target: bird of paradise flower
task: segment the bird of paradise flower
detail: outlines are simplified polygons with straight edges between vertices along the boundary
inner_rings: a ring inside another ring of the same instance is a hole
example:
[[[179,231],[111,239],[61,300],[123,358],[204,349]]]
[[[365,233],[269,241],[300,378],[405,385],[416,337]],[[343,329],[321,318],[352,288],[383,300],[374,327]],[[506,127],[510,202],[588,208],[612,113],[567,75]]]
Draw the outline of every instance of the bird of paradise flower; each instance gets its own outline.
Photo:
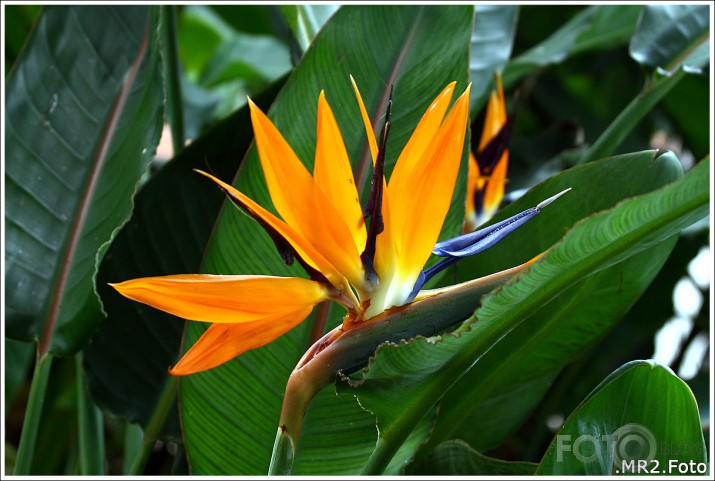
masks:
[[[507,115],[506,106],[501,76],[498,72],[495,76],[496,86],[488,99],[482,132],[477,147],[470,152],[469,161],[464,224],[463,229],[465,233],[473,231],[493,217],[498,210],[504,197],[509,159],[508,143],[510,138],[513,124],[513,114]]]
[[[337,121],[322,91],[319,96],[314,171],[312,176],[268,117],[249,99],[256,145],[270,195],[279,218],[230,185],[205,172],[197,171],[219,185],[231,201],[259,222],[271,236],[286,264],[298,260],[311,278],[246,275],[185,274],[134,279],[112,285],[122,295],[183,318],[212,324],[169,372],[178,376],[204,371],[225,363],[246,351],[267,344],[300,324],[318,303],[329,300],[337,302],[347,310],[340,333],[394,307],[404,305],[430,295],[419,293],[429,279],[461,258],[484,251],[528,221],[560,194],[493,226],[437,243],[451,200],[459,169],[468,120],[469,85],[449,109],[457,82],[449,83],[428,107],[398,159],[388,183],[384,176],[385,146],[390,127],[390,106],[378,143],[357,85],[351,77],[365,128],[374,168],[369,204],[363,212],[346,148]],[[422,270],[431,253],[445,258],[428,269]]]

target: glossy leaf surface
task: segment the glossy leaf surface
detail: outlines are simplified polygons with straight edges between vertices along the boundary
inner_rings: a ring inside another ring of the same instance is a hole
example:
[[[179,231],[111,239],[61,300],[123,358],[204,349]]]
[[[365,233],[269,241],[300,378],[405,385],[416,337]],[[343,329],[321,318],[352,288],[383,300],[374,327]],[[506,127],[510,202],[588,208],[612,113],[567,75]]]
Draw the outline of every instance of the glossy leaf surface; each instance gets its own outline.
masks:
[[[616,370],[597,387],[566,420],[559,430],[536,471],[540,475],[572,475],[666,474],[683,475],[681,463],[685,464],[687,473],[694,474],[699,472],[687,467],[691,462],[705,464],[707,456],[697,405],[690,388],[667,367],[651,361],[633,361]]]

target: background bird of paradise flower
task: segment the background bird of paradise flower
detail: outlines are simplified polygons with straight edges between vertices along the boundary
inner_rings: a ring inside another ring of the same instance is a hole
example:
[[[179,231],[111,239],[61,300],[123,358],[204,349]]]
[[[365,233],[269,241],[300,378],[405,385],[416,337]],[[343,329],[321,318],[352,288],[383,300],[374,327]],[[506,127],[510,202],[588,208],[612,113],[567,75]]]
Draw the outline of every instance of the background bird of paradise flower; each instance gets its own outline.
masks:
[[[708,79],[697,72],[709,62],[709,19],[707,6],[347,6],[331,6],[34,7],[2,5],[6,16],[5,229],[5,472],[44,474],[261,474],[266,473],[286,378],[309,343],[338,321],[336,311],[319,306],[306,326],[219,369],[171,383],[165,371],[202,332],[182,321],[113,297],[106,282],[146,275],[197,272],[297,275],[282,264],[271,241],[251,220],[222,207],[223,196],[190,171],[210,165],[218,175],[270,205],[254,151],[243,158],[252,140],[243,95],[249,92],[295,146],[301,159],[313,158],[316,93],[329,91],[364,197],[371,167],[347,75],[374,80],[362,92],[377,123],[390,85],[394,83],[394,125],[388,149],[387,175],[427,103],[447,81],[473,82],[471,116],[483,111],[496,71],[502,70],[506,99],[520,96],[510,151],[506,196],[510,201],[531,190],[495,216],[493,223],[541,200],[548,189],[572,187],[579,196],[486,254],[465,261],[433,282],[433,287],[478,277],[525,260],[556,244],[553,250],[518,282],[484,298],[474,324],[456,328],[462,334],[380,348],[367,370],[322,391],[310,406],[293,468],[296,474],[406,473],[411,474],[575,474],[613,468],[556,458],[556,434],[576,435],[585,418],[604,433],[618,430],[603,417],[607,412],[647,427],[661,443],[689,442],[688,459],[703,460],[702,421],[709,418],[707,363],[691,378],[684,370],[689,353],[710,336],[708,302],[679,313],[690,333],[670,359],[654,353],[690,386],[661,366],[629,361],[653,357],[653,336],[673,314],[670,293],[675,285],[708,286],[687,265],[707,243],[710,224],[697,221],[707,212],[709,145]],[[451,237],[462,229],[467,158],[442,237]],[[176,156],[163,167],[154,155],[165,118],[171,128]],[[638,407],[623,401],[624,385],[644,389]],[[656,154],[648,148],[668,148],[674,153]]]

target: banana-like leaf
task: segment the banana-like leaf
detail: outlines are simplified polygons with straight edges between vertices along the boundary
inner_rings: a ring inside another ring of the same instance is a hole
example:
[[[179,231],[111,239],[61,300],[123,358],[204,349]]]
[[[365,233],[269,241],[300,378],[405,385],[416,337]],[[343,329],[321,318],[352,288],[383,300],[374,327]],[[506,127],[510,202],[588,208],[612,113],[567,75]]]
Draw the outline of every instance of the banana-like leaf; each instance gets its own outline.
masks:
[[[642,64],[651,68],[660,68],[672,72],[682,65],[688,71],[703,72],[703,67],[709,63],[710,44],[709,40],[710,20],[710,9],[708,5],[646,5],[643,10],[635,35],[631,39],[629,51],[633,59]]]
[[[651,361],[633,361],[622,366],[605,379],[579,406],[567,419],[557,433],[537,469],[535,474],[570,476],[597,475],[602,476],[643,474],[662,475],[704,474],[707,468],[706,448],[697,404],[689,387],[668,368]]]
[[[247,106],[218,124],[192,143],[144,184],[135,198],[135,209],[129,221],[122,227],[109,247],[99,267],[95,285],[108,318],[101,322],[91,342],[85,350],[84,366],[93,397],[106,411],[144,426],[150,418],[168,376],[167,368],[175,362],[180,350],[183,320],[123,297],[107,284],[135,278],[195,272],[199,269],[204,249],[223,201],[216,188],[191,169],[206,169],[208,164],[220,176],[228,178],[234,176],[252,140],[249,114]],[[283,83],[279,82],[254,100],[257,104],[267,108]],[[178,411],[173,410],[165,432],[179,438]]]
[[[100,247],[127,218],[136,184],[153,156],[161,131],[163,104],[163,90],[157,38],[158,9],[151,6],[51,6],[44,10],[20,58],[8,77],[6,95],[6,256],[5,291],[7,336],[14,338],[39,341],[39,352],[68,355],[80,349],[87,343],[101,316],[100,306],[93,287],[96,259]]]
[[[471,32],[473,8],[466,6],[379,6],[361,7],[343,6],[331,19],[316,38],[276,100],[269,115],[311,171],[315,137],[315,123],[318,93],[323,89],[334,110],[357,175],[356,180],[364,195],[368,192],[371,163],[359,112],[348,76],[352,74],[359,85],[368,110],[377,125],[384,112],[391,85],[394,84],[392,123],[387,149],[387,170],[389,174],[400,151],[431,100],[449,81],[458,80],[457,91],[467,86],[469,36]],[[263,474],[267,472],[284,389],[289,374],[309,344],[310,320],[267,346],[244,354],[223,366],[181,379],[180,388],[182,422],[191,469],[194,474]],[[299,267],[288,268],[283,265],[270,239],[254,222],[230,208],[223,211],[208,249],[203,270],[211,273],[301,275]],[[324,472],[349,473],[364,462],[364,449],[343,450],[336,439],[355,428],[339,417],[342,407],[324,409],[319,415],[322,423],[313,429],[309,422],[303,429],[316,435],[319,430],[324,444],[335,448],[321,453]],[[242,166],[236,186],[264,206],[271,206],[256,153],[252,151]],[[456,200],[447,220],[443,235],[455,234],[461,225],[463,200]],[[187,325],[185,347],[192,345],[205,327],[195,322]],[[329,326],[336,326],[344,312],[336,306],[329,315]],[[353,396],[325,396],[337,403],[356,405]],[[363,442],[373,447],[376,437],[373,419],[369,426],[372,438]],[[299,449],[295,465],[300,466],[302,453]],[[455,191],[462,192],[463,174]]]
[[[407,436],[416,422],[473,366],[477,363],[503,338],[544,307],[582,280],[665,242],[689,225],[707,215],[709,204],[709,164],[707,160],[701,162],[683,178],[653,192],[623,201],[615,207],[587,218],[578,223],[541,259],[515,281],[483,299],[481,306],[475,313],[477,321],[457,336],[442,336],[440,343],[418,338],[404,345],[381,347],[365,373],[359,387],[350,391],[357,396],[362,406],[377,415],[381,440],[363,472],[377,473],[383,470],[395,450]]]

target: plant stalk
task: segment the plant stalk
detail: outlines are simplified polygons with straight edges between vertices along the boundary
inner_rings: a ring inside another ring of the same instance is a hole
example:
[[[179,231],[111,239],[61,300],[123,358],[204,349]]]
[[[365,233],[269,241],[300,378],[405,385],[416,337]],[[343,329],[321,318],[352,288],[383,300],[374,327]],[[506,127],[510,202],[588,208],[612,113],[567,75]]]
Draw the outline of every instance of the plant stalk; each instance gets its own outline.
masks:
[[[13,474],[17,476],[29,475],[30,473],[45,398],[50,374],[53,356],[49,353],[37,359],[29,394],[29,396],[17,454],[15,468]]]
[[[168,413],[173,406],[178,386],[178,379],[172,376],[167,379],[166,384],[160,396],[154,411],[144,431],[141,447],[133,461],[127,475],[132,476],[137,476],[141,475],[158,436],[165,423]]]
[[[75,356],[78,408],[79,454],[79,475],[105,475],[105,450],[103,416],[101,411],[94,403],[86,385],[82,363],[83,356],[81,352]]]

